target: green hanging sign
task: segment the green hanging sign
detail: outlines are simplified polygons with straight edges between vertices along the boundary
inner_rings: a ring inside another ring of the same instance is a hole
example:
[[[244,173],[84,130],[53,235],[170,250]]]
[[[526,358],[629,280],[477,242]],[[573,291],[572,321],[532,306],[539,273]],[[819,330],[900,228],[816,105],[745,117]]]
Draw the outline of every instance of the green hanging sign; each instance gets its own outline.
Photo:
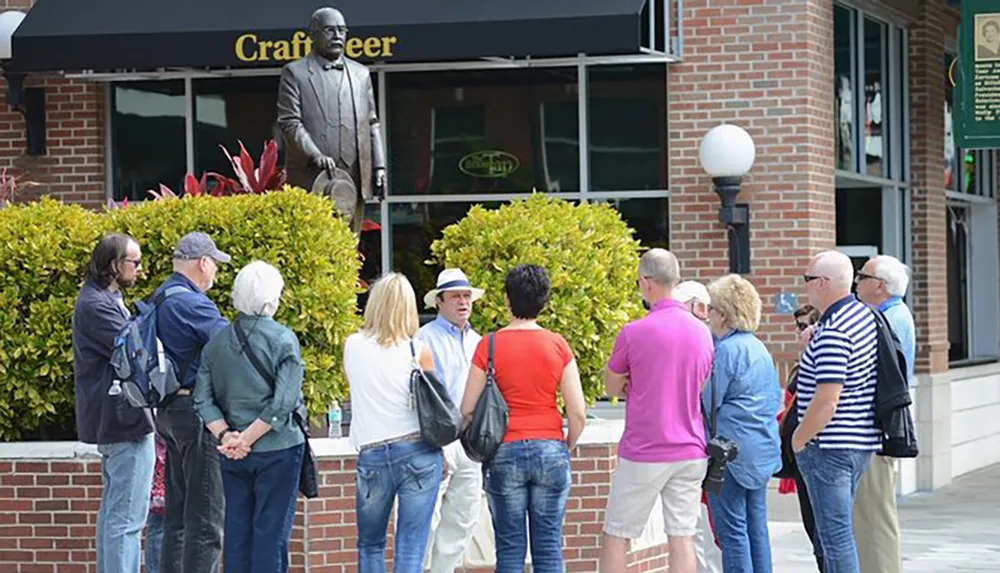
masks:
[[[962,0],[962,13],[959,34],[959,59],[954,80],[956,88],[958,105],[954,109],[954,123],[956,146],[967,149],[1000,148],[1000,3],[996,0]]]

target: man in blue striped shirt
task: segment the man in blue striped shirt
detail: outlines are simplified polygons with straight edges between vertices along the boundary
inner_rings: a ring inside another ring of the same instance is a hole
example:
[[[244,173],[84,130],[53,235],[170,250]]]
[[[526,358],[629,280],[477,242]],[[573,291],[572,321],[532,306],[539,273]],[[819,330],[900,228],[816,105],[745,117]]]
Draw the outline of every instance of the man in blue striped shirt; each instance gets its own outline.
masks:
[[[800,470],[809,490],[815,516],[817,531],[827,573],[861,573],[852,526],[852,510],[858,482],[870,463],[873,452],[880,448],[881,434],[874,421],[874,401],[877,378],[877,326],[871,310],[851,294],[854,271],[850,259],[842,253],[827,251],[815,256],[810,263],[804,278],[810,303],[823,314],[799,363],[797,406],[800,423],[793,436],[792,443]]]
[[[898,573],[902,570],[896,492],[897,459],[876,455],[859,483],[855,500],[853,524],[855,528],[861,571],[865,573]],[[857,294],[860,300],[883,313],[890,326],[899,339],[905,356],[907,380],[912,385],[915,356],[915,327],[912,314],[903,301],[910,279],[910,269],[894,257],[884,255],[870,259],[856,276]]]

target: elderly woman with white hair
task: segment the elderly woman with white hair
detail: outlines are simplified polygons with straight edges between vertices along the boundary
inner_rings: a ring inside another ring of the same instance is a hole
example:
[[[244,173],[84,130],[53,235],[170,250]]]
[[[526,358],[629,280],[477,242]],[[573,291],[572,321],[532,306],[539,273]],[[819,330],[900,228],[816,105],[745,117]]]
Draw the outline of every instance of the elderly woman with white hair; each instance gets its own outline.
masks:
[[[273,320],[285,284],[278,270],[264,262],[255,261],[243,268],[235,279],[232,295],[233,304],[240,314],[233,323],[213,336],[203,351],[194,394],[195,409],[220,443],[221,469],[226,505],[225,525],[224,564],[227,573],[275,573],[288,571],[288,546],[294,514],[305,437],[293,419],[293,412],[302,400],[303,364],[298,340],[293,331]],[[247,356],[253,353],[268,376],[261,375]]]
[[[763,343],[755,335],[761,318],[762,302],[754,286],[740,275],[732,274],[712,282],[708,287],[711,302],[707,321],[716,341],[712,377],[703,389],[702,400],[706,423],[714,413],[717,435],[736,442],[740,453],[726,466],[722,491],[717,494],[709,493],[709,503],[723,557],[724,573],[771,573],[772,567],[766,509],[767,485],[772,475],[781,468],[780,445],[777,417],[782,405],[782,392],[773,359]]]

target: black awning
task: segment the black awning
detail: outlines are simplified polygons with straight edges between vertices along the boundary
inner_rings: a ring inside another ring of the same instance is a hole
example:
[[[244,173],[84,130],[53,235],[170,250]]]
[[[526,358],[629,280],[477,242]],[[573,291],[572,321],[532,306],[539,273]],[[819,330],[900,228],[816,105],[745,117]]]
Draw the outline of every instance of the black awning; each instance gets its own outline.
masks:
[[[593,55],[637,54],[645,38],[643,12],[645,0],[86,0],[38,0],[13,36],[11,68],[17,72],[147,70],[166,68],[244,68],[280,66],[306,53],[306,27],[314,9],[332,4],[344,13],[350,32],[347,54],[364,62],[431,62],[476,60],[489,57],[509,58],[573,56],[581,52]]]

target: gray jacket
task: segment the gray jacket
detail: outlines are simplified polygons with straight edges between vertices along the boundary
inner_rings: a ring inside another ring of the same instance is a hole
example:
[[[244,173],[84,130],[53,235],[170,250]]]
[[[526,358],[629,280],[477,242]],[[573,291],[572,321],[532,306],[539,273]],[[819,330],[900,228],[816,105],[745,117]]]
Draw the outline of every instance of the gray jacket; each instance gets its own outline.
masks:
[[[72,320],[72,338],[75,390],[75,408],[78,437],[82,442],[92,444],[107,444],[139,440],[153,431],[152,417],[147,410],[131,406],[123,393],[113,396],[108,394],[114,379],[110,358],[115,339],[130,317],[119,292],[103,289],[91,282],[86,282],[80,292],[75,305]]]

